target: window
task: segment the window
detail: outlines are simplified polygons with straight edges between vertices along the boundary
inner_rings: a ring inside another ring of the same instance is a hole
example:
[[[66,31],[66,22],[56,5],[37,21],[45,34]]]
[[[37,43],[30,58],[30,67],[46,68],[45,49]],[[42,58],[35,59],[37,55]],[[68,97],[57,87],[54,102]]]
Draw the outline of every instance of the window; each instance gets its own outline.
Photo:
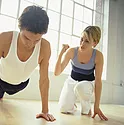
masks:
[[[83,21],[83,13],[84,7],[80,5],[76,4],[75,5],[74,18],[78,20]]]
[[[10,1],[6,0],[2,0],[1,5],[1,14],[3,14],[17,18],[17,13],[19,0],[11,0],[13,1],[9,0]],[[13,6],[14,4],[14,8]]]
[[[84,11],[83,20],[84,22],[90,24],[88,25],[93,25],[92,20],[93,11],[89,9],[85,8],[84,7]]]
[[[69,0],[63,0],[62,5],[62,14],[67,16],[72,17],[73,15],[73,2]]]
[[[71,35],[72,33],[72,18],[62,15],[61,18],[61,32],[63,32]]]
[[[53,71],[56,61],[58,54],[60,51],[63,43],[68,44],[72,47],[72,46],[76,46],[79,45],[80,41],[80,36],[83,29],[89,25],[97,25],[101,27],[102,31],[103,31],[103,16],[104,16],[103,12],[103,8],[104,0],[12,0],[11,2],[7,0],[2,0],[0,3],[0,23],[1,21],[0,31],[15,30],[13,29],[19,30],[18,27],[18,18],[26,6],[33,5],[33,4],[41,6],[46,10],[50,19],[50,22],[48,32],[44,37],[45,38],[51,43],[51,49],[52,51],[50,61],[50,71]],[[100,42],[97,48],[104,52],[106,50],[102,41],[103,36],[103,34]],[[70,65],[70,63],[64,71],[64,73],[70,74],[70,69],[71,69]],[[105,74],[105,70],[104,72],[103,79],[106,79]],[[107,61],[108,60],[105,60],[105,65]]]
[[[85,6],[90,8],[93,9],[93,3],[96,1],[92,0],[85,0],[84,3]]]
[[[83,23],[77,20],[74,20],[73,29],[73,34],[75,34],[75,35],[80,37],[83,27]]]
[[[48,10],[48,14],[50,19],[49,24],[49,28],[52,29],[56,30],[57,32],[59,30],[59,26],[60,18],[60,14],[53,11]]]
[[[60,10],[61,0],[49,0],[48,7],[49,9],[60,13]],[[47,0],[42,0],[45,1]]]
[[[34,3],[38,5],[46,8],[47,4],[47,0],[34,0]]]
[[[2,15],[0,15],[0,20],[1,24],[0,28],[0,32],[8,31],[13,30],[15,29],[16,19],[6,16]],[[3,24],[3,25],[2,26],[2,24]],[[11,24],[11,25],[10,26],[10,24]]]

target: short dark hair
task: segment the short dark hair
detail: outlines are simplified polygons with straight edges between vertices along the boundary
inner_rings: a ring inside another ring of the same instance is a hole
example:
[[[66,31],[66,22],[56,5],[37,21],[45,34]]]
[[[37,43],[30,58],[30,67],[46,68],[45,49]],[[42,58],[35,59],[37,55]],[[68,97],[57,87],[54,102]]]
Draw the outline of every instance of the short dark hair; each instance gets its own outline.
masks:
[[[32,32],[36,34],[39,33],[39,34],[43,34],[47,33],[49,21],[49,18],[45,10],[43,10],[43,8],[38,6],[32,5],[33,6],[29,6],[25,8],[18,20],[18,24],[19,22],[18,26],[20,30],[25,29],[28,31]]]

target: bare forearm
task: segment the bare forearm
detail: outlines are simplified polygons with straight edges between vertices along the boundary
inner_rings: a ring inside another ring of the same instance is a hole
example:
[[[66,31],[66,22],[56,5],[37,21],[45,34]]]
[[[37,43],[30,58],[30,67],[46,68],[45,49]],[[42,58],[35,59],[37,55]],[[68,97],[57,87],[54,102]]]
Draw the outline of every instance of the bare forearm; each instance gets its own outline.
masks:
[[[55,68],[54,74],[57,75],[59,75],[61,72],[61,62],[63,53],[61,52],[59,55]]]
[[[95,82],[95,102],[94,106],[97,107],[99,107],[101,94],[102,86],[102,82],[100,80],[99,82]]]
[[[44,81],[42,80],[40,80],[40,84],[39,85],[40,91],[42,102],[42,112],[44,113],[48,113],[48,103],[49,89],[49,79],[45,79]]]

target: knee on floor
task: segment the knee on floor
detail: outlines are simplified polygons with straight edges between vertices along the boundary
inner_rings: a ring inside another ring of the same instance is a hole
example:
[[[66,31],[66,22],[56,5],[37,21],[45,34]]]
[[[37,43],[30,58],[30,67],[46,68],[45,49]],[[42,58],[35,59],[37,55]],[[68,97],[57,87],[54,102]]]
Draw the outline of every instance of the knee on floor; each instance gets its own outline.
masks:
[[[70,114],[74,112],[74,106],[69,105],[71,106],[66,105],[62,105],[58,108],[60,108],[60,111],[61,113]]]

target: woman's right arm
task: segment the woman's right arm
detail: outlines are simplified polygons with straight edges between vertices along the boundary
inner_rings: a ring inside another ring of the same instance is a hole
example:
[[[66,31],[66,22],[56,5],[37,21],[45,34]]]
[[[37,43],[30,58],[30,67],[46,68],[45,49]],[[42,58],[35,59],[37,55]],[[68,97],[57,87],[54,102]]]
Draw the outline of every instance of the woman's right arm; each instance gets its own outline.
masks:
[[[55,68],[54,72],[54,76],[55,74],[56,76],[61,74],[61,73],[65,68],[69,62],[71,58],[72,59],[74,55],[74,48],[67,49],[70,47],[66,44],[63,44],[63,47],[58,57]],[[62,57],[65,52],[66,52],[65,56],[64,57],[62,61]]]

